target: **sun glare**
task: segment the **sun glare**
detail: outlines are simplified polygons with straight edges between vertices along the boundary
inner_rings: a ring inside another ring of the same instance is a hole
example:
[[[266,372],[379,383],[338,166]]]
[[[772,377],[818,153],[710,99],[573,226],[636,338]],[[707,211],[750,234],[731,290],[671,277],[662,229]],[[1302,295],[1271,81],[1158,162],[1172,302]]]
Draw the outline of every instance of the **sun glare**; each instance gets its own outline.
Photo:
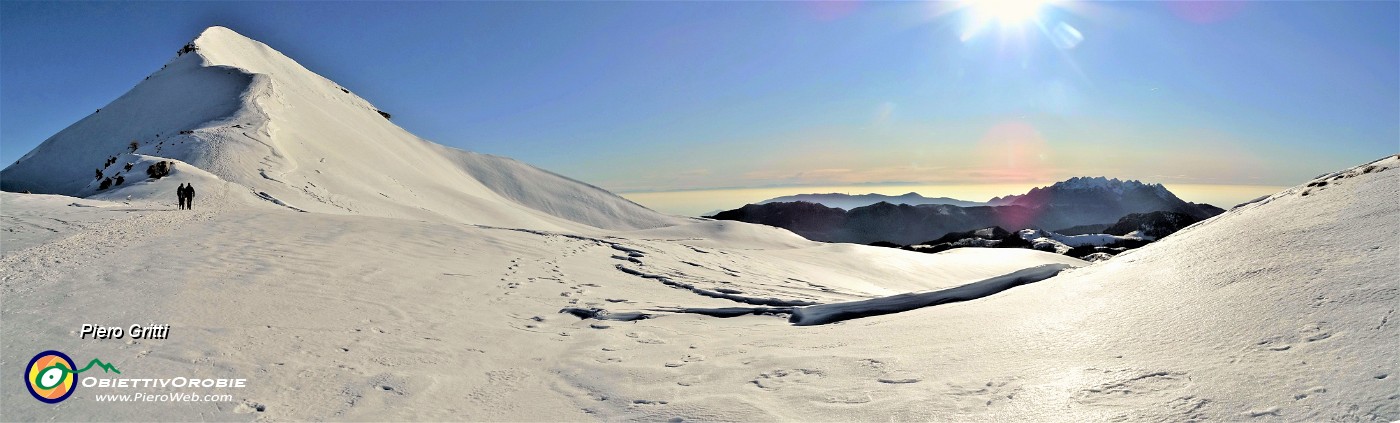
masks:
[[[1061,2],[1054,0],[962,0],[955,10],[961,10],[966,19],[961,38],[965,42],[988,29],[997,28],[1003,36],[1011,34],[1025,34],[1024,30],[1033,24],[1044,28],[1048,6],[1056,5]]]
[[[966,0],[965,4],[981,21],[992,21],[1004,26],[1018,26],[1036,19],[1045,3],[1045,0]]]

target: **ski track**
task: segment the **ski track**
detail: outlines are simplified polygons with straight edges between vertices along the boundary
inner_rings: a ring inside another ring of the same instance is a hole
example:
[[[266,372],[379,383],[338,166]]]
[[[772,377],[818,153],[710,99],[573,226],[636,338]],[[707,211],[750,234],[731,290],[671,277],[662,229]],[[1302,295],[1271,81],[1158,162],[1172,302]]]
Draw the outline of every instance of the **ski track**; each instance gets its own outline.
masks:
[[[123,246],[136,240],[167,236],[194,222],[211,220],[226,201],[229,185],[225,184],[217,189],[202,191],[196,199],[199,203],[198,208],[190,210],[179,210],[178,205],[159,204],[120,208],[101,209],[105,215],[85,225],[65,225],[64,230],[47,227],[13,216],[4,216],[5,221],[31,226],[37,226],[62,235],[56,239],[29,248],[7,252],[0,259],[0,271],[4,271],[3,288],[7,295],[36,289],[45,281],[51,281],[87,261],[93,261],[112,254]],[[19,283],[22,278],[26,283]]]

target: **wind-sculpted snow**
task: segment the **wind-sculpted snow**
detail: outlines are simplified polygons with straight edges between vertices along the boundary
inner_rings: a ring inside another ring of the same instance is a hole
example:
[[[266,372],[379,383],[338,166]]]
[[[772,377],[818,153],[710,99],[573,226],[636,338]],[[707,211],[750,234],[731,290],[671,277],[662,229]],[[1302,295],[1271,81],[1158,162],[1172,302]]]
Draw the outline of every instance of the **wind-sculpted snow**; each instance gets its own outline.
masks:
[[[673,307],[653,309],[658,312],[697,314],[722,318],[729,318],[750,315],[790,315],[789,322],[797,326],[823,325],[852,319],[904,312],[937,305],[976,299],[996,294],[1016,286],[1037,282],[1052,277],[1075,266],[1064,264],[1045,264],[953,288],[931,292],[902,294],[865,300],[815,305],[800,301],[781,301],[770,299],[760,299],[731,295],[718,295],[688,286],[679,286],[662,276],[644,274],[619,265],[619,269],[627,273],[652,279],[658,279],[669,285],[693,290],[702,295],[733,300],[742,303],[764,305],[769,307]],[[600,309],[587,309],[567,308],[560,311],[586,319],[630,321],[654,317],[653,315],[636,312],[613,313]]]
[[[793,307],[723,307],[715,308],[693,307],[675,307],[671,308],[655,309],[658,311],[676,313],[696,314],[722,318],[727,318],[751,315],[789,315],[793,312]]]
[[[633,321],[647,319],[652,317],[652,315],[638,312],[610,312],[604,309],[598,308],[589,308],[567,307],[560,310],[560,313],[565,313],[584,319],[608,320],[617,321]]]
[[[260,198],[277,205],[285,207],[292,210],[301,212],[305,212],[305,210],[300,209],[285,202],[271,195],[264,192],[258,192],[257,195]]]
[[[780,307],[802,306],[816,304],[810,301],[769,298],[762,298],[743,295],[739,295],[739,291],[728,290],[726,293],[724,288],[712,290],[698,287],[692,284],[677,281],[669,277],[662,275],[645,273],[617,263],[616,268],[622,272],[643,278],[655,280],[667,286],[687,290],[699,295],[714,298],[725,299],[747,304]]]
[[[851,302],[817,305],[794,308],[789,321],[795,325],[802,326],[819,325],[866,317],[902,312],[942,304],[976,299],[999,293],[1016,286],[1040,281],[1054,276],[1073,266],[1062,264],[1046,264],[991,278],[959,287],[932,292],[904,294]]]

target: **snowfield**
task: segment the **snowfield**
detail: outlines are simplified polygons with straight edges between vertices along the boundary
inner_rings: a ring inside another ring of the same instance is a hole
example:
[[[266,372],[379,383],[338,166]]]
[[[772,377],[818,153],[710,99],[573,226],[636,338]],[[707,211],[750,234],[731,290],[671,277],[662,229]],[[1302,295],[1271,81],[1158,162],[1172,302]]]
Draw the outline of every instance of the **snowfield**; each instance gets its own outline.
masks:
[[[856,245],[814,243],[774,227],[663,216],[596,188],[512,160],[449,149],[415,138],[376,113],[371,105],[263,45],[216,26],[196,39],[199,51],[184,54],[113,104],[55,136],[1,174],[6,189],[89,196],[93,168],[139,135],[176,133],[159,150],[143,142],[136,155],[180,161],[171,177],[133,181],[87,198],[0,192],[0,340],[0,373],[7,377],[0,399],[5,420],[259,421],[263,420],[606,421],[1187,421],[1389,421],[1400,419],[1400,284],[1395,277],[1400,234],[1400,158],[1394,156],[1332,174],[1199,223],[1152,244],[1094,264],[1047,252],[1019,249],[963,248],[932,254]],[[192,390],[199,394],[232,394],[234,402],[98,402],[94,396],[124,391],[80,386],[72,397],[53,406],[32,399],[15,378],[37,352],[53,349],[83,362],[101,357],[128,378],[247,378],[246,388]],[[154,81],[183,78],[230,86],[181,119],[150,118],[143,107],[185,107]],[[82,340],[77,332],[83,324],[122,325],[170,323],[167,340]],[[173,190],[182,181],[198,188],[194,211],[175,210]]]
[[[1083,264],[1074,259],[1038,251],[979,249],[932,255],[875,247],[821,244],[793,239],[793,246],[764,245],[766,238],[740,248],[717,247],[712,240],[731,238],[708,223],[673,229],[675,238],[632,237],[623,232],[602,236],[363,216],[304,213],[250,206],[214,197],[240,194],[209,189],[207,205],[185,213],[167,205],[106,203],[49,196],[2,193],[5,229],[26,230],[56,212],[81,217],[85,226],[60,226],[39,245],[7,252],[3,260],[3,370],[18,374],[32,353],[55,348],[75,357],[101,357],[133,376],[188,375],[250,378],[235,404],[115,404],[92,401],[101,388],[85,388],[55,408],[32,400],[23,390],[5,391],[6,417],[20,420],[81,417],[140,420],[357,419],[384,420],[582,420],[625,417],[636,404],[603,386],[592,392],[579,371],[616,371],[624,379],[632,366],[655,367],[674,377],[653,386],[677,396],[681,376],[697,371],[709,378],[702,360],[710,353],[721,367],[742,366],[723,357],[755,339],[743,334],[752,330],[794,331],[786,316],[757,315],[724,320],[667,310],[748,306],[767,300],[781,305],[843,302],[877,297],[902,289],[928,290],[952,287],[1042,264]],[[74,332],[85,322],[130,325],[129,321],[170,323],[172,338],[163,341],[79,340]],[[579,318],[559,311],[568,307],[648,314],[650,319],[625,322]],[[659,275],[686,287],[673,286],[638,274]],[[680,372],[684,356],[697,362],[690,372]],[[93,203],[101,207],[72,207],[72,202]],[[630,389],[634,382],[621,382],[615,389]]]
[[[1029,242],[1034,250],[1053,251],[1059,254],[1063,254],[1075,247],[1088,246],[1105,246],[1124,241],[1152,240],[1153,238],[1139,234],[1137,230],[1124,236],[1105,234],[1064,235],[1057,233],[1034,229],[1024,229],[1017,232],[1019,237]]]

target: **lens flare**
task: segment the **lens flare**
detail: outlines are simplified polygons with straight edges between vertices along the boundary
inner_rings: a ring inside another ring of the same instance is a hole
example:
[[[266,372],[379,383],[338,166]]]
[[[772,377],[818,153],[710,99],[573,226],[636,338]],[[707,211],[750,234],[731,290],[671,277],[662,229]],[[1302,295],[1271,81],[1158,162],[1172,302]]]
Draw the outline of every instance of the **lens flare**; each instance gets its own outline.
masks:
[[[1073,2],[1066,0],[963,0],[951,9],[964,19],[959,37],[962,42],[968,42],[982,34],[993,31],[1001,41],[1014,40],[1026,41],[1027,37],[1037,33],[1049,38],[1054,45],[1063,50],[1072,49],[1084,40],[1084,34],[1063,19],[1066,13],[1070,13]]]

